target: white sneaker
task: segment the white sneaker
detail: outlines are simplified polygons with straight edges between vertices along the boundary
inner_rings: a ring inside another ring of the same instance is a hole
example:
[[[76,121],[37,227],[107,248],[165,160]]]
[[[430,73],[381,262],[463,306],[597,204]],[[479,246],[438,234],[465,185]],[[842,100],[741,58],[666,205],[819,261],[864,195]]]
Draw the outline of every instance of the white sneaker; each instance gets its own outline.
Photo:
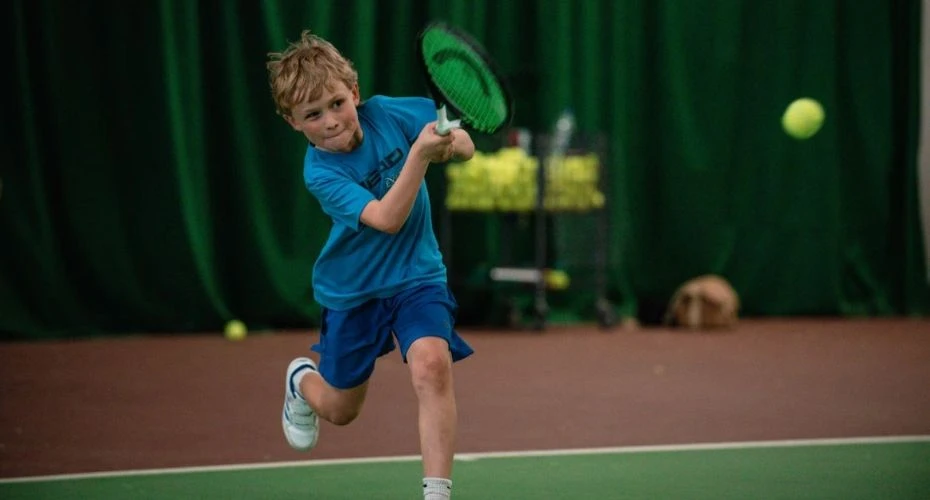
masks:
[[[300,371],[307,370],[319,373],[315,364],[310,358],[302,357],[293,360],[288,367],[285,382],[285,400],[282,415],[282,426],[287,441],[292,448],[299,451],[309,451],[316,445],[319,431],[319,418],[300,393],[298,387],[294,385],[293,376]]]

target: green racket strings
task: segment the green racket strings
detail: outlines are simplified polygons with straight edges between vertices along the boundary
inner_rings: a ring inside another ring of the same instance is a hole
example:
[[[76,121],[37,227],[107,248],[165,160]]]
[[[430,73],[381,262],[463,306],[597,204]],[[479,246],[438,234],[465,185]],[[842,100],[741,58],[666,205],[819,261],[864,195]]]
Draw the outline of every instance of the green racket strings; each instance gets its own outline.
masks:
[[[508,108],[506,94],[496,76],[485,61],[472,47],[455,35],[439,29],[431,29],[424,34],[422,42],[423,55],[427,70],[434,84],[444,95],[449,104],[460,112],[462,118],[477,131],[490,133],[497,129],[508,117]]]

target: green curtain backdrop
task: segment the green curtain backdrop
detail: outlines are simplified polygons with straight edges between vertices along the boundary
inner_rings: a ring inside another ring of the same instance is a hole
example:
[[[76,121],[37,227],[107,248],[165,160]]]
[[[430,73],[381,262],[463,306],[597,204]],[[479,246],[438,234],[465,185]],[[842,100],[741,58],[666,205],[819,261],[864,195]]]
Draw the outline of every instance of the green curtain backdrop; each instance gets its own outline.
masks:
[[[782,0],[774,3],[745,0],[491,0],[111,1],[15,0],[3,9],[12,67],[4,97],[0,213],[0,331],[6,339],[109,333],[215,330],[233,316],[263,327],[314,326],[320,314],[310,291],[311,266],[330,225],[302,184],[301,163],[305,141],[275,115],[267,87],[264,59],[308,28],[336,43],[357,65],[363,94],[426,95],[411,52],[416,31],[429,19],[442,18],[473,33],[494,55],[517,94],[515,126],[546,131],[563,108],[574,108],[582,133],[602,133],[608,138],[611,297],[627,315],[666,299],[680,282],[701,273],[722,273],[737,286],[749,315],[923,315],[930,311],[921,242],[916,183],[920,13],[918,0]],[[779,128],[780,115],[790,100],[805,95],[821,100],[828,114],[824,130],[806,143],[789,139]],[[480,225],[456,229],[458,240],[486,241]],[[483,245],[471,245],[455,255],[480,261]],[[428,177],[434,187],[443,181],[438,170]]]

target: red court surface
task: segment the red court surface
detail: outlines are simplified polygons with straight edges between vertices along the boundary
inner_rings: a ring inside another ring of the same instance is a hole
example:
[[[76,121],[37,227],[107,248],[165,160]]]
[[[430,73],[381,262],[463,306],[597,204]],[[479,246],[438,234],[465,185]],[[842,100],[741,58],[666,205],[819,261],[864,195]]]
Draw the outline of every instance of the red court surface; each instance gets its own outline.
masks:
[[[695,332],[649,328],[603,332],[594,327],[554,327],[544,332],[463,330],[463,335],[475,348],[477,354],[455,366],[460,421],[459,452],[474,452],[790,439],[930,434],[930,321],[923,319],[748,319],[730,332]],[[418,454],[416,406],[407,371],[396,351],[379,361],[361,418],[346,428],[324,424],[319,445],[310,456],[289,450],[279,429],[284,370],[293,357],[306,354],[315,332],[262,332],[236,343],[224,340],[221,334],[138,336],[102,339],[0,344],[0,477],[328,458]]]

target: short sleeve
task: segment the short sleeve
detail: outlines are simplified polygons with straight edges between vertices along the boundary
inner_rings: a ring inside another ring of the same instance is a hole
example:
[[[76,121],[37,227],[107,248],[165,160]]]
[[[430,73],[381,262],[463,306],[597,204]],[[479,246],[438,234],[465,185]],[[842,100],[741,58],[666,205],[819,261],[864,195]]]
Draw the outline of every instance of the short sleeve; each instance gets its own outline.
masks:
[[[381,103],[384,110],[395,119],[410,144],[416,140],[424,126],[428,123],[436,120],[436,108],[433,100],[421,97],[402,97],[398,98],[386,98]]]
[[[317,199],[321,205],[323,211],[337,223],[343,224],[354,231],[358,231],[359,227],[361,214],[367,204],[375,199],[374,195],[354,181],[346,174],[334,169],[318,168],[311,174],[306,176],[305,180],[307,188]]]

